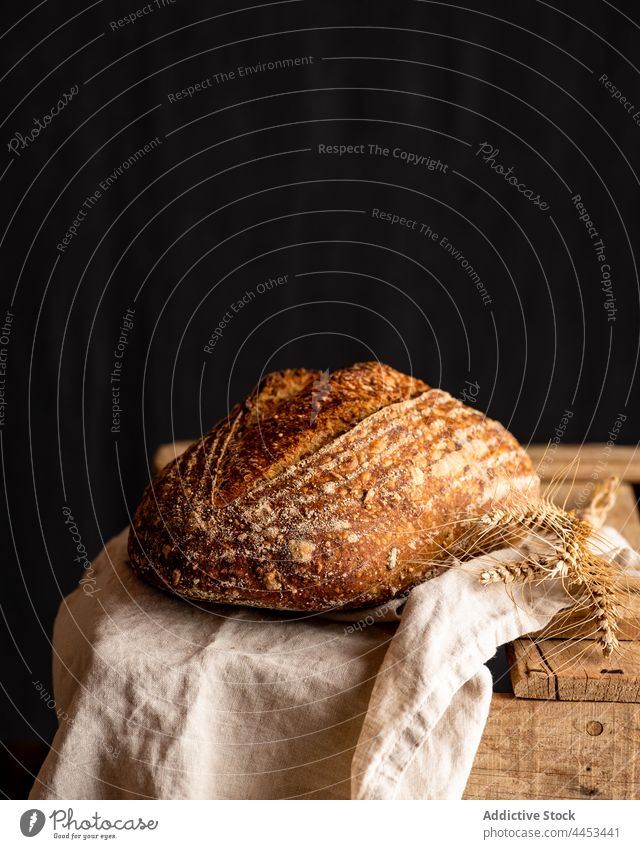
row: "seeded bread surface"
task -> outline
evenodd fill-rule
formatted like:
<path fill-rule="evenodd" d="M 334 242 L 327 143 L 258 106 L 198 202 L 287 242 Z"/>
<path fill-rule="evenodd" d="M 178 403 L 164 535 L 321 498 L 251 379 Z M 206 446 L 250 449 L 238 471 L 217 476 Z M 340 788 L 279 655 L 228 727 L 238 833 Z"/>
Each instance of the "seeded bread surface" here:
<path fill-rule="evenodd" d="M 268 374 L 251 394 L 149 483 L 134 516 L 128 544 L 131 567 L 145 580 L 187 599 L 298 611 L 315 611 L 380 604 L 404 593 L 430 575 L 471 521 L 490 508 L 538 496 L 539 482 L 527 454 L 514 437 L 499 424 L 440 390 L 379 363 L 362 363 L 328 374 L 298 369 Z"/>

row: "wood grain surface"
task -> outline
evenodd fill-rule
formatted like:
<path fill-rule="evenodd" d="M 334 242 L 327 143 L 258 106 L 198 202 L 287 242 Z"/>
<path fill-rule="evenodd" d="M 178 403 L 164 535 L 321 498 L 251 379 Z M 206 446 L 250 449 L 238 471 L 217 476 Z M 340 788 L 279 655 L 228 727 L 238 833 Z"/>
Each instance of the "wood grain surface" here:
<path fill-rule="evenodd" d="M 507 654 L 511 668 L 511 678 L 515 695 L 519 698 L 540 699 L 553 699 L 563 701 L 583 701 L 640 702 L 640 642 L 633 640 L 621 642 L 619 654 L 605 660 L 597 643 L 588 639 L 564 639 L 532 640 L 520 639 L 509 645 Z"/>
<path fill-rule="evenodd" d="M 587 799 L 640 799 L 640 705 L 610 702 L 564 702 L 516 699 L 509 694 L 495 693 L 493 697 L 488 721 L 463 798 L 485 800 L 545 799 L 564 800 Z"/>
<path fill-rule="evenodd" d="M 598 443 L 587 443 L 582 445 L 530 445 L 527 450 L 543 479 L 552 479 L 558 476 L 562 477 L 569 476 L 584 480 L 588 479 L 596 472 L 599 477 L 614 476 L 631 483 L 640 483 L 640 448 L 633 446 L 620 446 Z"/>

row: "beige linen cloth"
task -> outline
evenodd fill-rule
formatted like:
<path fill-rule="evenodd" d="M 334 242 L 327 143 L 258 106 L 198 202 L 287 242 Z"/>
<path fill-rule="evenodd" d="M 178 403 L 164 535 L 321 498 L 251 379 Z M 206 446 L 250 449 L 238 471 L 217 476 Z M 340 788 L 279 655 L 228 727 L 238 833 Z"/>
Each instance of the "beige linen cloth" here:
<path fill-rule="evenodd" d="M 493 682 L 485 663 L 502 644 L 544 625 L 568 600 L 557 580 L 519 591 L 516 605 L 502 584 L 483 586 L 477 581 L 482 557 L 416 587 L 404 602 L 329 618 L 229 607 L 188 604 L 144 584 L 127 567 L 127 529 L 108 543 L 93 565 L 94 574 L 61 604 L 54 631 L 54 693 L 60 725 L 30 799 L 130 799 L 399 798 L 456 799 L 462 796 L 488 714 Z M 606 549 L 628 566 L 638 562 L 614 530 L 605 529 Z M 496 556 L 514 558 L 507 550 Z"/>

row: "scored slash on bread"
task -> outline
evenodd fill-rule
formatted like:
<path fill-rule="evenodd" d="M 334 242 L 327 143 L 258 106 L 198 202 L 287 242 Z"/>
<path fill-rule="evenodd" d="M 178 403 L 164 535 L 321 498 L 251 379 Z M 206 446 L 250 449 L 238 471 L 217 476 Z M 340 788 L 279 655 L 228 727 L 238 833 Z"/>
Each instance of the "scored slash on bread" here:
<path fill-rule="evenodd" d="M 488 509 L 539 496 L 539 481 L 526 453 L 513 436 L 499 424 L 440 390 L 379 363 L 360 363 L 328 375 L 319 371 L 287 370 L 266 375 L 251 394 L 150 482 L 136 511 L 129 537 L 129 557 L 133 569 L 149 582 L 188 599 L 299 611 L 314 611 L 379 604 L 403 594 L 429 576 L 473 520 Z"/>

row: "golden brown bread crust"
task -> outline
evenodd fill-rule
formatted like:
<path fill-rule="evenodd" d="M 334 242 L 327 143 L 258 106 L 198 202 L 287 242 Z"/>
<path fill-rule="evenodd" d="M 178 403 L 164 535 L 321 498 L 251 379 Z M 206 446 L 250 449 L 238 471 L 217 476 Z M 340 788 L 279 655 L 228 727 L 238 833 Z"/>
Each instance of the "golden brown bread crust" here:
<path fill-rule="evenodd" d="M 130 565 L 146 580 L 187 598 L 281 609 L 313 611 L 378 604 L 403 593 L 426 577 L 436 561 L 468 527 L 466 521 L 487 509 L 488 504 L 506 504 L 523 495 L 537 497 L 539 483 L 526 452 L 502 426 L 436 388 L 377 363 L 363 363 L 326 375 L 301 369 L 269 374 L 251 395 L 175 461 L 167 465 L 148 486 L 134 516 L 129 542 Z"/>

